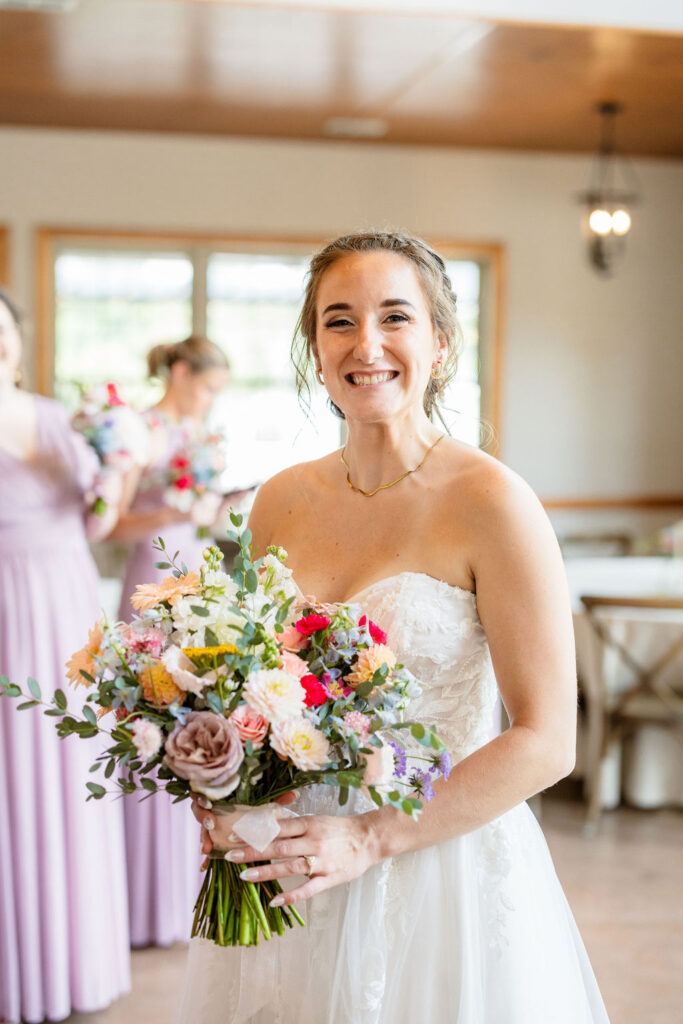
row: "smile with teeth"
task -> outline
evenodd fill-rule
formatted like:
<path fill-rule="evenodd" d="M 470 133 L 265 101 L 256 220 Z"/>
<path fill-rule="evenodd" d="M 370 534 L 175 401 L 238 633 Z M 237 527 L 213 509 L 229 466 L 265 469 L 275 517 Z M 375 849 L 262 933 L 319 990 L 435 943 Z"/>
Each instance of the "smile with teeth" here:
<path fill-rule="evenodd" d="M 397 371 L 390 370 L 386 371 L 371 373 L 349 373 L 346 379 L 357 386 L 368 386 L 383 383 L 393 379 L 398 375 Z"/>

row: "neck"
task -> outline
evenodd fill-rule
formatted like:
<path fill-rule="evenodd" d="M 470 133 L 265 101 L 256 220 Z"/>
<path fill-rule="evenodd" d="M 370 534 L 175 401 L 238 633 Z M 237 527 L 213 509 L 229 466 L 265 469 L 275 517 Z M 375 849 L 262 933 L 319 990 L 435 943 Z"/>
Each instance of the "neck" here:
<path fill-rule="evenodd" d="M 417 468 L 441 433 L 424 415 L 418 422 L 409 424 L 386 423 L 361 424 L 353 422 L 348 423 L 348 438 L 344 451 L 344 457 L 351 483 L 359 490 L 370 492 Z"/>
<path fill-rule="evenodd" d="M 157 404 L 156 408 L 162 412 L 167 419 L 173 423 L 179 423 L 185 418 L 183 414 L 181 406 L 176 397 L 169 389 Z"/>

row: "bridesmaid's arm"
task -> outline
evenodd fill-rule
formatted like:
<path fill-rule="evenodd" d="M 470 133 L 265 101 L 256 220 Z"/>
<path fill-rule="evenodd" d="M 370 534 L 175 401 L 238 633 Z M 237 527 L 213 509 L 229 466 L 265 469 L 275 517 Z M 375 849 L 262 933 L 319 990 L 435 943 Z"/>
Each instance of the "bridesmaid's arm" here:
<path fill-rule="evenodd" d="M 127 542 L 133 542 L 144 539 L 152 533 L 163 530 L 166 526 L 177 523 L 191 521 L 191 515 L 169 507 L 163 507 L 148 513 L 135 513 L 130 511 L 142 474 L 141 467 L 135 467 L 124 474 L 121 498 L 119 505 L 116 525 L 109 534 L 109 539 Z"/>

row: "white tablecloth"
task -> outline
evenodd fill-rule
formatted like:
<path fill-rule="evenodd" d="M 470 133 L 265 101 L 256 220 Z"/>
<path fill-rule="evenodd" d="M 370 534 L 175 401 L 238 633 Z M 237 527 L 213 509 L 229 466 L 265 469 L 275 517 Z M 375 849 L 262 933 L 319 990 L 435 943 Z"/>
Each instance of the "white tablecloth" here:
<path fill-rule="evenodd" d="M 662 558 L 614 558 L 568 558 L 566 567 L 574 616 L 578 672 L 584 678 L 594 669 L 601 672 L 608 694 L 615 696 L 635 683 L 634 673 L 613 648 L 605 649 L 601 666 L 594 666 L 591 656 L 593 635 L 580 599 L 581 595 L 629 597 L 683 597 L 683 560 Z M 622 791 L 630 803 L 643 807 L 654 807 L 669 804 L 683 805 L 683 747 L 680 732 L 658 725 L 642 725 L 625 745 L 613 745 L 603 766 L 601 781 L 601 803 L 606 807 L 617 805 Z M 683 629 L 683 611 L 674 609 L 607 608 L 596 611 L 609 630 L 643 667 L 651 666 L 671 645 Z M 683 681 L 683 655 L 679 657 L 660 674 L 662 682 Z"/>

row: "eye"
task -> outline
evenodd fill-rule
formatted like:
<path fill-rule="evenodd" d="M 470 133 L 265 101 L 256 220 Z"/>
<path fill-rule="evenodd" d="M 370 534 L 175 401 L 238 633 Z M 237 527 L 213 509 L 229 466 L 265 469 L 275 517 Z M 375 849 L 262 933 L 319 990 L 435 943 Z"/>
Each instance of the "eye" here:
<path fill-rule="evenodd" d="M 409 317 L 402 313 L 391 313 L 386 318 L 386 322 L 393 323 L 398 323 L 409 322 Z"/>
<path fill-rule="evenodd" d="M 329 323 L 325 324 L 326 328 L 330 328 L 342 326 L 348 326 L 352 322 L 347 318 L 341 317 L 328 322 Z"/>

